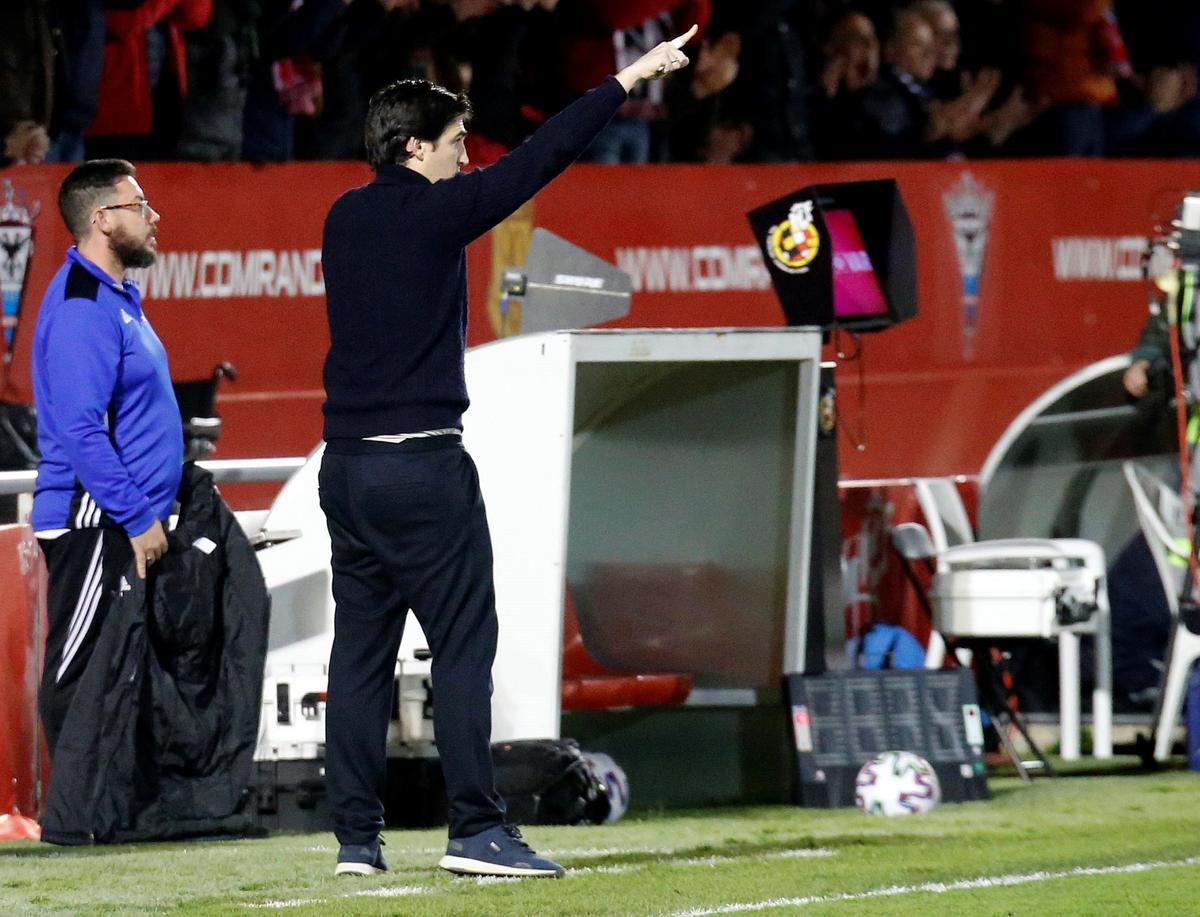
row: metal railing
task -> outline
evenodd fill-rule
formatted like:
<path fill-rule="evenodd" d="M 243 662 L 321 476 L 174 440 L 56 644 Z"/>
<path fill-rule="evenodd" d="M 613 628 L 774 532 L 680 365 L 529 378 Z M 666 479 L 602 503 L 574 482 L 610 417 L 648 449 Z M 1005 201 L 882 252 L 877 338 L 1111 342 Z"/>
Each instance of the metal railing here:
<path fill-rule="evenodd" d="M 307 459 L 302 457 L 295 457 L 203 460 L 196 464 L 211 472 L 218 483 L 267 482 L 285 481 L 304 465 Z M 0 471 L 0 496 L 33 492 L 36 480 L 36 471 Z"/>

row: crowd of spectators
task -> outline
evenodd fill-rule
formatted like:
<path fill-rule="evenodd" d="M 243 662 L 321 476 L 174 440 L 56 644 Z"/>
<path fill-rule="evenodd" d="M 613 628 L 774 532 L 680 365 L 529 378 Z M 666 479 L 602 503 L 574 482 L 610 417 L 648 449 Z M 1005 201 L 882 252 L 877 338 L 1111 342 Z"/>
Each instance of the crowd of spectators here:
<path fill-rule="evenodd" d="M 630 99 L 585 157 L 599 163 L 744 162 L 1062 155 L 1200 156 L 1200 2 L 1194 0 L 547 0 L 5 0 L 0 6 L 0 164 L 118 156 L 135 160 L 266 161 L 361 158 L 366 104 L 373 91 L 396 78 L 423 77 L 470 95 L 475 112 L 468 147 L 473 162 L 486 164 L 517 144 L 545 118 L 659 41 L 699 24 L 686 79 L 648 84 Z"/>

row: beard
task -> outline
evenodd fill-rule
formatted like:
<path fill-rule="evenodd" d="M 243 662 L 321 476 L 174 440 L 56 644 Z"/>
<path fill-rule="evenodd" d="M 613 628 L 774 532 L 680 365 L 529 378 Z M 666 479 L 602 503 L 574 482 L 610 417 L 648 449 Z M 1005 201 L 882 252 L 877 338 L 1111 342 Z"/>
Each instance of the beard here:
<path fill-rule="evenodd" d="M 154 263 L 156 256 L 155 252 L 149 247 L 146 240 L 138 242 L 122 230 L 117 230 L 110 238 L 110 245 L 117 258 L 125 269 L 147 268 Z"/>

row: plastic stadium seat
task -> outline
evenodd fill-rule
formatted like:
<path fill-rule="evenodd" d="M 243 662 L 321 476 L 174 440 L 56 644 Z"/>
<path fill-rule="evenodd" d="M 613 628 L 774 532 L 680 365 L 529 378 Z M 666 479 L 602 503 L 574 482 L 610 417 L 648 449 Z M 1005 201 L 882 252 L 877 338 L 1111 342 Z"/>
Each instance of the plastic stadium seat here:
<path fill-rule="evenodd" d="M 937 563 L 932 592 L 936 633 L 946 632 L 947 636 L 991 638 L 1056 638 L 1059 656 L 1061 752 L 1064 760 L 1078 759 L 1080 752 L 1079 634 L 1094 634 L 1096 646 L 1096 682 L 1093 693 L 1094 754 L 1098 758 L 1112 757 L 1112 678 L 1110 620 L 1106 584 L 1106 563 L 1102 547 L 1086 539 L 999 539 L 976 542 L 965 506 L 952 478 L 918 478 L 913 481 L 918 502 L 928 523 Z"/>

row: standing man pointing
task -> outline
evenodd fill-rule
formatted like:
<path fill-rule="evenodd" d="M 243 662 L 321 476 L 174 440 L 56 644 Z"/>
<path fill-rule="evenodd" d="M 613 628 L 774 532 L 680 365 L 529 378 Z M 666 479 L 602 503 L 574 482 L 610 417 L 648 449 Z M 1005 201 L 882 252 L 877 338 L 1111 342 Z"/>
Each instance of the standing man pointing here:
<path fill-rule="evenodd" d="M 504 806 L 494 787 L 491 754 L 491 669 L 498 643 L 490 536 L 476 471 L 461 442 L 462 414 L 469 405 L 463 373 L 467 322 L 466 245 L 499 223 L 570 165 L 608 122 L 637 81 L 660 78 L 689 63 L 681 48 L 696 34 L 696 28 L 656 48 L 560 112 L 515 150 L 489 168 L 461 174 L 470 104 L 466 98 L 424 81 L 401 81 L 380 89 L 370 101 L 365 142 L 376 180 L 344 194 L 332 207 L 324 228 L 323 260 L 331 343 L 325 366 L 325 450 L 320 475 L 320 494 L 331 537 L 336 629 L 329 669 L 326 742 L 328 786 L 340 848 L 336 874 L 374 875 L 388 868 L 380 851 L 388 726 L 396 659 L 407 609 L 417 616 L 432 651 L 435 733 L 449 800 L 449 846 L 439 865 L 458 874 L 561 877 L 562 867 L 535 854 L 505 820 Z"/>

